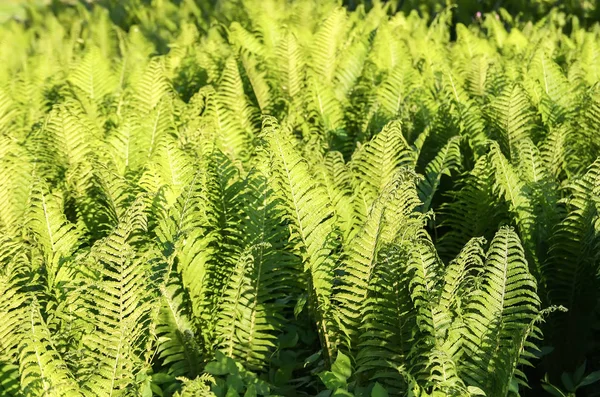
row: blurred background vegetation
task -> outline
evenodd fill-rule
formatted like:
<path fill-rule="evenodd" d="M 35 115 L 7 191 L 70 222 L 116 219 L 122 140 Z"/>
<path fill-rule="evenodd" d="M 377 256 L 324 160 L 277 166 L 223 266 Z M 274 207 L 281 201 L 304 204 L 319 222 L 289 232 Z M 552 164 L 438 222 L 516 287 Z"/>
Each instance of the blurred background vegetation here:
<path fill-rule="evenodd" d="M 453 11 L 453 23 L 462 23 L 466 24 L 477 21 L 477 13 L 485 13 L 494 11 L 507 14 L 520 21 L 538 21 L 552 11 L 575 17 L 578 23 L 584 26 L 588 26 L 600 20 L 600 7 L 597 0 L 381 0 L 390 4 L 390 11 L 395 12 L 401 11 L 407 13 L 414 10 L 423 16 L 427 16 L 432 19 L 445 8 L 452 7 Z M 0 22 L 13 18 L 23 20 L 29 17 L 28 9 L 49 6 L 55 12 L 68 8 L 84 7 L 88 8 L 98 5 L 108 9 L 113 20 L 122 27 L 126 29 L 130 26 L 142 22 L 144 10 L 157 9 L 167 10 L 171 7 L 185 5 L 201 12 L 205 18 L 214 15 L 213 11 L 240 0 L 0 0 Z M 376 0 L 341 0 L 348 8 L 353 9 L 361 5 L 368 7 Z M 174 15 L 164 14 L 170 17 Z"/>

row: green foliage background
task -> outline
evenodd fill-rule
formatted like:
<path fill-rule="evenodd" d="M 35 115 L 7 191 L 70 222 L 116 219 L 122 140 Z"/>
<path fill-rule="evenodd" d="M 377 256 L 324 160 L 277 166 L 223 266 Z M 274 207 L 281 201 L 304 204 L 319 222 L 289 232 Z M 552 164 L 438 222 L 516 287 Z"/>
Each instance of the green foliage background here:
<path fill-rule="evenodd" d="M 585 2 L 528 3 L 528 9 L 509 2 L 461 2 L 457 7 L 441 8 L 440 3 L 253 0 L 51 2 L 44 7 L 31 3 L 0 26 L 0 396 L 388 396 L 438 396 L 597 395 L 600 376 L 599 332 L 600 253 L 600 30 L 593 5 Z"/>

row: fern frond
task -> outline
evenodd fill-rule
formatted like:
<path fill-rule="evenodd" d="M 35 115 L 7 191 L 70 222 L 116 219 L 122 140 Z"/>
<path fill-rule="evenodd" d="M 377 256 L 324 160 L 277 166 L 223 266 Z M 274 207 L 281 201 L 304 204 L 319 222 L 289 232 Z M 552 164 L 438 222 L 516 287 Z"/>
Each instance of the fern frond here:
<path fill-rule="evenodd" d="M 226 62 L 217 93 L 218 100 L 221 104 L 228 112 L 228 116 L 224 116 L 224 121 L 228 118 L 233 118 L 239 127 L 252 139 L 256 122 L 256 111 L 249 102 L 245 93 L 237 61 L 235 57 L 230 57 Z"/>
<path fill-rule="evenodd" d="M 487 57 L 482 55 L 472 57 L 472 59 L 469 65 L 467 80 L 467 88 L 470 93 L 475 96 L 479 97 L 483 97 L 486 93 L 486 81 L 488 73 L 489 67 L 489 61 Z"/>
<path fill-rule="evenodd" d="M 541 276 L 540 263 L 536 254 L 536 245 L 538 238 L 536 231 L 537 214 L 534 210 L 534 206 L 531 195 L 528 191 L 528 187 L 501 152 L 499 146 L 493 143 L 489 154 L 491 163 L 496 173 L 494 188 L 498 195 L 503 196 L 517 224 L 521 238 L 527 254 L 531 272 L 535 275 L 538 280 L 542 280 Z M 537 178 L 538 181 L 544 177 L 538 160 L 537 163 L 534 157 L 529 158 L 533 160 L 532 167 L 521 172 L 526 174 L 526 177 Z M 526 157 L 524 151 L 525 144 L 521 143 L 519 147 L 521 148 L 521 155 Z M 521 162 L 523 168 L 527 167 L 527 159 L 523 159 Z M 529 153 L 534 153 L 530 149 Z M 535 147 L 532 143 L 531 146 Z"/>
<path fill-rule="evenodd" d="M 40 247 L 45 259 L 46 270 L 48 274 L 48 285 L 53 286 L 55 276 L 61 261 L 70 255 L 77 246 L 80 235 L 78 231 L 67 219 L 63 211 L 62 204 L 59 197 L 51 194 L 43 181 L 37 180 L 33 187 L 30 199 L 26 220 L 27 227 L 32 233 Z"/>
<path fill-rule="evenodd" d="M 539 311 L 540 302 L 536 292 L 536 282 L 530 273 L 519 238 L 511 228 L 504 227 L 500 229 L 492 241 L 487 253 L 481 287 L 473 295 L 465 310 L 465 344 L 466 354 L 461 371 L 471 384 L 479 387 L 487 393 L 498 391 L 503 395 L 507 393 L 512 377 L 513 366 L 504 353 L 515 345 L 513 338 L 527 328 L 530 321 L 535 319 Z M 519 355 L 523 352 L 513 352 L 513 354 Z"/>
<path fill-rule="evenodd" d="M 337 98 L 334 89 L 322 81 L 322 77 L 316 74 L 309 73 L 307 77 L 307 90 L 305 104 L 309 109 L 311 117 L 322 130 L 319 131 L 320 136 L 316 137 L 304 137 L 308 140 L 315 139 L 321 139 L 328 142 L 335 137 L 339 137 L 343 138 L 346 136 L 345 127 L 345 123 L 342 104 Z"/>
<path fill-rule="evenodd" d="M 340 222 L 337 226 L 344 232 L 344 240 L 348 239 L 353 232 L 355 223 L 363 221 L 366 217 L 366 214 L 356 214 L 357 207 L 354 202 L 353 193 L 351 187 L 351 175 L 340 152 L 333 151 L 327 153 L 323 162 L 318 164 L 315 170 L 320 181 L 326 188 L 331 202 L 335 207 L 337 218 Z"/>
<path fill-rule="evenodd" d="M 291 239 L 299 241 L 296 251 L 303 257 L 305 271 L 309 274 L 310 292 L 314 297 L 313 308 L 322 344 L 325 350 L 327 359 L 331 359 L 335 350 L 335 335 L 332 329 L 334 322 L 330 299 L 332 291 L 334 260 L 333 256 L 337 245 L 336 240 L 337 235 L 335 215 L 329 202 L 327 193 L 322 186 L 311 182 L 312 177 L 306 161 L 301 157 L 288 138 L 272 118 L 265 118 L 263 129 L 270 149 L 274 154 L 276 160 L 277 180 L 273 188 L 281 193 L 292 228 Z"/>
<path fill-rule="evenodd" d="M 247 30 L 238 22 L 234 20 L 229 27 L 228 37 L 230 42 L 235 45 L 240 47 L 246 53 L 250 53 L 256 55 L 262 59 L 266 57 L 266 50 L 265 46 L 256 35 Z"/>
<path fill-rule="evenodd" d="M 3 236 L 0 240 L 2 247 L 0 250 L 0 261 L 2 268 L 0 275 L 1 282 L 0 287 L 0 360 L 6 362 L 15 363 L 18 352 L 18 346 L 22 338 L 25 329 L 24 325 L 27 320 L 27 304 L 30 302 L 27 296 L 21 288 L 27 279 L 21 273 L 18 268 L 20 262 L 23 262 L 25 253 L 21 245 L 12 241 Z"/>
<path fill-rule="evenodd" d="M 370 285 L 377 259 L 378 252 L 382 244 L 382 230 L 384 226 L 385 197 L 381 197 L 373 206 L 365 223 L 345 248 L 346 252 L 344 262 L 340 270 L 341 276 L 339 291 L 335 295 L 335 300 L 338 307 L 341 324 L 348 338 L 348 348 L 353 349 L 355 344 L 362 311 L 369 291 Z"/>
<path fill-rule="evenodd" d="M 375 93 L 377 110 L 381 112 L 389 121 L 399 116 L 402 108 L 417 88 L 416 86 L 417 82 L 420 77 L 413 66 L 407 49 L 402 47 L 396 50 L 403 55 L 403 56 L 396 61 L 396 66 L 390 71 L 377 88 Z"/>
<path fill-rule="evenodd" d="M 161 288 L 161 304 L 156 326 L 157 344 L 157 353 L 163 367 L 167 369 L 167 373 L 173 376 L 187 376 L 194 379 L 200 372 L 201 350 L 197 342 L 193 324 L 186 312 L 189 305 L 185 292 L 180 288 L 179 280 L 175 277 L 176 281 Z"/>
<path fill-rule="evenodd" d="M 276 49 L 276 63 L 275 70 L 282 90 L 286 93 L 286 97 L 292 100 L 298 97 L 304 84 L 305 62 L 298 42 L 293 32 L 289 31 L 280 42 Z"/>
<path fill-rule="evenodd" d="M 565 202 L 567 212 L 565 218 L 559 223 L 550 239 L 548 259 L 543 268 L 544 274 L 548 274 L 547 287 L 551 302 L 565 307 L 570 311 L 566 314 L 553 319 L 550 338 L 557 341 L 557 354 L 565 368 L 574 368 L 584 353 L 579 344 L 566 335 L 585 335 L 589 326 L 589 316 L 598 293 L 598 283 L 594 275 L 597 271 L 599 239 L 598 226 L 599 217 L 596 194 L 600 185 L 600 161 L 596 160 L 588 169 L 585 175 L 573 180 L 569 187 L 569 194 Z"/>
<path fill-rule="evenodd" d="M 93 134 L 91 126 L 86 123 L 84 116 L 75 104 L 66 104 L 58 107 L 50 114 L 45 124 L 46 130 L 55 140 L 59 152 L 63 159 L 65 167 L 73 166 L 82 162 L 91 154 L 94 149 L 94 144 L 97 137 Z"/>
<path fill-rule="evenodd" d="M 113 92 L 117 85 L 117 81 L 112 72 L 105 56 L 98 47 L 92 47 L 87 52 L 71 74 L 68 81 L 75 86 L 83 94 L 84 98 L 100 106 L 105 96 Z"/>
<path fill-rule="evenodd" d="M 196 378 L 192 380 L 183 378 L 178 378 L 183 381 L 183 386 L 181 391 L 174 394 L 175 397 L 213 397 L 215 394 L 211 390 L 210 385 L 216 383 L 215 379 L 210 375 L 205 373 Z"/>
<path fill-rule="evenodd" d="M 19 366 L 0 361 L 0 392 L 4 395 L 8 397 L 22 397 L 20 386 L 19 371 Z"/>
<path fill-rule="evenodd" d="M 0 89 L 0 133 L 4 134 L 9 128 L 13 120 L 18 114 L 18 109 L 15 105 L 13 101 L 7 93 L 2 89 Z"/>
<path fill-rule="evenodd" d="M 565 171 L 569 154 L 572 150 L 569 149 L 567 139 L 567 129 L 564 127 L 560 127 L 556 128 L 553 128 L 547 136 L 540 149 L 544 163 L 551 177 L 552 177 L 557 181 Z"/>
<path fill-rule="evenodd" d="M 155 163 L 150 165 L 150 169 L 158 175 L 161 182 L 162 194 L 164 194 L 168 206 L 172 205 L 180 195 L 185 187 L 189 185 L 194 173 L 192 165 L 192 160 L 179 148 L 174 140 L 165 136 L 157 145 L 155 156 Z M 153 194 L 157 191 L 150 190 Z"/>
<path fill-rule="evenodd" d="M 461 315 L 465 304 L 468 300 L 471 293 L 477 288 L 478 278 L 483 271 L 483 264 L 485 239 L 479 237 L 475 237 L 468 242 L 457 256 L 447 267 L 444 274 L 444 287 L 440 299 L 439 305 L 445 310 L 456 310 Z"/>
<path fill-rule="evenodd" d="M 450 176 L 450 172 L 459 170 L 461 164 L 460 137 L 455 137 L 450 139 L 444 147 L 427 166 L 425 170 L 425 177 L 418 185 L 419 197 L 422 202 L 421 212 L 425 213 L 429 211 L 433 198 L 440 183 L 443 174 Z"/>
<path fill-rule="evenodd" d="M 0 190 L 0 227 L 4 229 L 4 233 L 10 236 L 16 236 L 20 234 L 20 230 L 23 224 L 23 218 L 26 212 L 34 177 L 35 169 L 34 165 L 30 162 L 26 152 L 15 146 L 9 147 L 13 153 L 0 159 L 0 185 L 3 187 Z"/>
<path fill-rule="evenodd" d="M 259 62 L 255 57 L 249 56 L 242 56 L 242 62 L 245 73 L 249 80 L 259 108 L 262 113 L 268 113 L 273 106 L 274 98 L 274 94 L 269 84 L 267 73 L 260 69 Z"/>
<path fill-rule="evenodd" d="M 197 233 L 209 228 L 217 223 L 215 211 L 211 204 L 208 190 L 207 181 L 210 177 L 206 171 L 206 167 L 203 163 L 194 174 L 180 194 L 176 201 L 160 219 L 156 231 L 159 241 L 164 245 L 167 252 L 171 251 L 177 242 L 191 234 Z"/>
<path fill-rule="evenodd" d="M 125 155 L 126 163 L 130 168 L 135 170 L 140 168 L 146 160 L 152 156 L 161 137 L 167 134 L 173 126 L 171 87 L 166 77 L 163 63 L 159 60 L 153 60 L 147 67 L 143 75 L 133 88 L 131 102 L 124 112 L 125 123 L 122 132 L 122 137 L 116 138 L 122 142 L 116 147 L 125 147 L 121 156 Z"/>
<path fill-rule="evenodd" d="M 247 218 L 243 223 L 244 237 L 248 252 L 241 256 L 240 261 L 248 261 L 238 263 L 226 288 L 226 297 L 221 303 L 218 332 L 224 338 L 222 351 L 229 356 L 235 357 L 247 368 L 257 370 L 266 367 L 275 348 L 277 334 L 282 332 L 285 321 L 283 313 L 285 306 L 282 302 L 293 293 L 301 292 L 302 278 L 299 259 L 286 250 L 289 237 L 287 228 L 281 226 L 280 221 L 284 216 L 280 199 L 272 189 L 273 172 L 270 161 L 266 161 L 250 179 Z"/>
<path fill-rule="evenodd" d="M 531 138 L 531 128 L 536 124 L 532 113 L 529 108 L 529 100 L 520 85 L 516 84 L 506 90 L 492 102 L 490 109 L 490 119 L 497 131 L 498 139 L 504 154 L 511 160 L 514 158 L 514 152 L 519 142 L 526 138 Z"/>
<path fill-rule="evenodd" d="M 126 395 L 130 393 L 135 384 L 135 374 L 140 370 L 143 363 L 141 358 L 144 335 L 150 309 L 150 293 L 147 284 L 147 258 L 137 256 L 133 247 L 137 233 L 146 229 L 145 218 L 138 207 L 132 206 L 125 221 L 108 237 L 97 242 L 94 246 L 91 254 L 100 278 L 95 287 L 90 289 L 87 305 L 96 308 L 94 318 L 95 330 L 84 337 L 82 342 L 86 349 L 81 371 L 82 389 L 85 395 L 107 396 L 114 395 Z"/>
<path fill-rule="evenodd" d="M 367 299 L 363 304 L 362 319 L 360 327 L 360 336 L 356 358 L 357 362 L 357 372 L 359 376 L 377 380 L 385 385 L 392 393 L 396 390 L 403 390 L 405 386 L 396 368 L 406 364 L 408 354 L 414 341 L 414 333 L 416 316 L 410 296 L 409 288 L 409 273 L 406 267 L 408 256 L 406 247 L 392 245 L 381 248 L 376 262 L 372 280 L 369 284 L 370 289 Z"/>
<path fill-rule="evenodd" d="M 371 204 L 383 189 L 391 180 L 396 171 L 402 166 L 409 166 L 413 164 L 413 154 L 402 134 L 400 122 L 396 121 L 389 123 L 369 142 L 362 146 L 355 152 L 349 165 L 356 179 L 356 187 L 364 190 L 364 197 L 367 213 Z"/>
<path fill-rule="evenodd" d="M 541 50 L 536 55 L 532 64 L 532 71 L 534 72 L 540 86 L 542 93 L 539 104 L 539 108 L 542 115 L 543 121 L 552 126 L 556 126 L 568 119 L 574 109 L 573 104 L 574 100 L 572 88 L 558 65 Z"/>
<path fill-rule="evenodd" d="M 143 117 L 147 117 L 152 111 L 156 109 L 163 99 L 170 92 L 171 88 L 166 76 L 164 64 L 160 58 L 155 58 L 149 63 L 139 81 L 135 83 L 133 97 L 136 109 Z"/>
<path fill-rule="evenodd" d="M 251 139 L 248 133 L 240 123 L 240 118 L 244 115 L 237 115 L 240 117 L 235 117 L 231 115 L 231 111 L 220 100 L 215 90 L 211 87 L 205 87 L 201 90 L 205 98 L 206 103 L 203 118 L 205 125 L 213 134 L 210 139 L 215 139 L 218 143 L 218 147 L 224 152 L 236 159 L 246 159 L 249 155 L 248 151 L 250 139 Z M 236 103 L 240 98 L 231 100 Z M 235 65 L 236 70 L 238 65 Z"/>
<path fill-rule="evenodd" d="M 438 300 L 438 296 L 442 279 L 442 271 L 440 261 L 430 242 L 426 241 L 416 241 L 411 251 L 407 266 L 412 275 L 412 278 L 409 284 L 411 296 L 418 314 L 416 320 L 420 331 L 435 337 L 439 336 L 440 328 L 441 324 L 438 324 L 439 318 L 434 314 L 435 304 Z"/>
<path fill-rule="evenodd" d="M 347 17 L 345 8 L 337 8 L 331 12 L 320 27 L 314 37 L 311 52 L 310 64 L 316 75 L 326 83 L 331 83 L 335 75 L 337 60 L 337 54 L 339 41 L 346 29 Z"/>
<path fill-rule="evenodd" d="M 220 284 L 221 280 L 212 282 L 210 281 L 211 269 L 213 262 L 217 256 L 217 251 L 214 244 L 219 240 L 214 233 L 205 234 L 198 231 L 191 231 L 186 233 L 185 237 L 177 241 L 174 246 L 175 254 L 179 262 L 179 271 L 181 275 L 183 285 L 190 297 L 193 319 L 203 324 L 203 337 L 207 343 L 212 340 L 212 333 L 215 326 L 213 319 L 214 314 L 210 312 L 214 309 L 214 296 L 220 289 Z"/>
<path fill-rule="evenodd" d="M 365 37 L 359 37 L 354 39 L 355 41 L 346 48 L 341 49 L 345 54 L 345 56 L 339 60 L 333 80 L 336 88 L 336 96 L 341 99 L 346 98 L 348 94 L 354 86 L 362 71 L 368 54 L 369 47 L 368 36 Z"/>
<path fill-rule="evenodd" d="M 23 340 L 20 345 L 20 358 L 19 362 L 21 378 L 21 385 L 23 392 L 28 395 L 67 396 L 80 395 L 77 383 L 53 345 L 51 335 L 42 317 L 38 302 L 34 298 L 30 304 Z"/>

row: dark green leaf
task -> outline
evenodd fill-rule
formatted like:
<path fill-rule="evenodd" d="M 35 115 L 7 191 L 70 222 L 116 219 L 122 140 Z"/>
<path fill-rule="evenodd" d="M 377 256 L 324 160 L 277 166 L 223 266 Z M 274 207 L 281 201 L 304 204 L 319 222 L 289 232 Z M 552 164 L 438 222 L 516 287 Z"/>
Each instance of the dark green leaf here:
<path fill-rule="evenodd" d="M 589 374 L 579 383 L 578 387 L 583 387 L 597 382 L 600 381 L 600 371 L 596 371 Z"/>
<path fill-rule="evenodd" d="M 253 385 L 249 385 L 244 396 L 245 397 L 256 397 L 257 395 L 256 387 Z"/>
<path fill-rule="evenodd" d="M 382 385 L 377 382 L 376 382 L 371 392 L 371 397 L 388 397 L 389 395 L 387 391 Z"/>

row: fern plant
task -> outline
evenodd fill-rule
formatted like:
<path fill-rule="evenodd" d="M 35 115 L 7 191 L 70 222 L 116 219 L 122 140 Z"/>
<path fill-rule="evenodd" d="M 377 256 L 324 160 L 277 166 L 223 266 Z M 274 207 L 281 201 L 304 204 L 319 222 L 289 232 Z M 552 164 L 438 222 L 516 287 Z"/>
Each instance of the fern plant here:
<path fill-rule="evenodd" d="M 600 352 L 596 345 L 599 308 L 600 160 L 597 52 L 598 30 L 556 9 L 534 24 L 501 9 L 475 17 L 469 26 L 456 22 L 464 9 L 439 9 L 433 17 L 417 12 L 398 12 L 398 2 L 208 0 L 110 1 L 28 7 L 26 20 L 11 19 L 0 24 L 0 394 L 8 396 L 233 396 L 237 395 L 356 396 L 525 396 L 555 390 L 562 373 L 573 373 L 581 392 L 594 395 L 593 380 Z M 580 374 L 587 361 L 591 375 Z"/>

